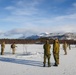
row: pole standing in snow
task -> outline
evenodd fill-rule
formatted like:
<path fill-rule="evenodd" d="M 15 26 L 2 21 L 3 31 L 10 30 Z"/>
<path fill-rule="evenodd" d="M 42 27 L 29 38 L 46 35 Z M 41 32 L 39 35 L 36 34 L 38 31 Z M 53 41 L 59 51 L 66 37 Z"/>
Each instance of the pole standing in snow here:
<path fill-rule="evenodd" d="M 4 54 L 5 42 L 2 42 L 1 45 L 1 55 L 5 55 Z"/>
<path fill-rule="evenodd" d="M 46 61 L 46 57 L 48 60 L 48 67 L 52 66 L 50 64 L 50 54 L 51 56 L 50 49 L 51 47 L 48 40 L 47 40 L 43 46 L 44 50 L 44 60 L 43 64 L 45 65 L 43 65 L 45 68 Z"/>
<path fill-rule="evenodd" d="M 58 39 L 55 39 L 53 45 L 53 54 L 55 62 L 54 66 L 58 66 L 59 62 L 59 57 L 60 45 Z"/>
<path fill-rule="evenodd" d="M 15 41 L 11 46 L 12 50 L 12 54 L 15 54 L 15 47 L 18 47 L 15 45 Z"/>

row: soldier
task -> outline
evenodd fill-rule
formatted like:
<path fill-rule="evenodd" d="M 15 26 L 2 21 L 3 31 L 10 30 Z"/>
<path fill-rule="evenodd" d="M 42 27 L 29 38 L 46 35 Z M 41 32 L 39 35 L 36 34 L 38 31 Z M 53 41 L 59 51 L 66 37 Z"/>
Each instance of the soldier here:
<path fill-rule="evenodd" d="M 63 49 L 65 53 L 64 55 L 67 55 L 67 45 L 66 40 L 63 45 Z"/>
<path fill-rule="evenodd" d="M 55 39 L 53 45 L 53 54 L 55 62 L 54 66 L 58 66 L 59 62 L 59 57 L 60 45 L 58 39 Z"/>
<path fill-rule="evenodd" d="M 1 45 L 1 55 L 5 55 L 4 54 L 5 42 L 2 42 Z"/>
<path fill-rule="evenodd" d="M 69 43 L 69 50 L 71 50 L 71 45 Z"/>
<path fill-rule="evenodd" d="M 48 67 L 51 67 L 50 62 L 50 54 L 51 56 L 50 49 L 51 47 L 48 40 L 47 40 L 45 44 L 43 45 L 44 51 L 44 66 L 43 64 L 44 68 L 46 63 L 46 57 L 48 60 Z"/>
<path fill-rule="evenodd" d="M 15 47 L 18 47 L 16 46 L 15 45 L 15 41 L 11 46 L 12 50 L 12 54 L 15 54 Z"/>

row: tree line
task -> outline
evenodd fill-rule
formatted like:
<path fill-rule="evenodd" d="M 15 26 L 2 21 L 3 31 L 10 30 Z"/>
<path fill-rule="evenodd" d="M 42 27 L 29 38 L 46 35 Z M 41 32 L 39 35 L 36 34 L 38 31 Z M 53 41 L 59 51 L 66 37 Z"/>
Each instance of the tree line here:
<path fill-rule="evenodd" d="M 0 45 L 4 40 L 6 44 L 12 44 L 14 42 L 17 44 L 42 44 L 47 40 L 49 40 L 50 44 L 53 44 L 54 40 L 53 39 L 42 38 L 38 39 L 34 39 L 36 40 L 32 39 L 0 39 Z M 76 44 L 76 40 L 59 40 L 60 43 L 63 43 L 65 41 L 69 44 Z"/>

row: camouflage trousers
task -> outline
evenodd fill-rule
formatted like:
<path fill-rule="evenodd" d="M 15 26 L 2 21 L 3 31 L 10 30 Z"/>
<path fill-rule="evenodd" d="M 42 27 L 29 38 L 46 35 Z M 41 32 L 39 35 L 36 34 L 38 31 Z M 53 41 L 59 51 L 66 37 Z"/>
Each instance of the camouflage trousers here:
<path fill-rule="evenodd" d="M 15 54 L 15 48 L 12 48 L 12 54 Z"/>
<path fill-rule="evenodd" d="M 1 55 L 4 55 L 4 48 L 1 48 Z"/>
<path fill-rule="evenodd" d="M 46 58 L 48 61 L 48 66 L 50 66 L 50 56 L 52 55 L 48 54 L 50 55 L 44 55 L 44 67 L 46 63 Z"/>
<path fill-rule="evenodd" d="M 67 50 L 65 48 L 64 51 L 65 55 L 67 55 Z"/>
<path fill-rule="evenodd" d="M 53 54 L 56 66 L 57 65 L 59 64 L 59 53 L 55 53 L 57 54 Z"/>

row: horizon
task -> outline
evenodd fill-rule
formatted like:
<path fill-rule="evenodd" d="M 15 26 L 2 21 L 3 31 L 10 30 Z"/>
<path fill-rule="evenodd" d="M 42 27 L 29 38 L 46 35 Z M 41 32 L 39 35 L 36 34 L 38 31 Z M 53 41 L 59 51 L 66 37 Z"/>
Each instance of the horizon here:
<path fill-rule="evenodd" d="M 24 35 L 36 34 L 48 32 L 46 33 L 55 33 L 59 32 L 62 33 L 60 32 L 70 33 L 68 32 L 72 33 L 76 33 L 76 0 L 52 0 L 54 1 L 48 0 L 6 0 L 8 1 L 4 0 L 0 0 L 0 38 L 16 38 L 20 37 Z"/>
<path fill-rule="evenodd" d="M 74 32 L 58 32 L 50 33 L 44 32 L 44 33 L 32 34 L 23 35 L 19 37 L 15 38 L 16 37 L 12 38 L 14 37 L 10 38 L 0 38 L 0 39 L 36 39 L 36 35 L 37 36 L 40 37 L 44 37 L 49 36 L 47 37 L 52 36 L 57 36 L 66 35 L 70 34 L 70 36 L 74 36 L 75 37 L 76 36 L 76 32 L 72 33 Z M 72 38 L 70 39 L 74 39 L 74 40 L 76 39 Z M 35 37 L 35 38 L 34 38 L 34 37 Z"/>

